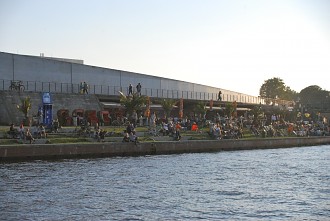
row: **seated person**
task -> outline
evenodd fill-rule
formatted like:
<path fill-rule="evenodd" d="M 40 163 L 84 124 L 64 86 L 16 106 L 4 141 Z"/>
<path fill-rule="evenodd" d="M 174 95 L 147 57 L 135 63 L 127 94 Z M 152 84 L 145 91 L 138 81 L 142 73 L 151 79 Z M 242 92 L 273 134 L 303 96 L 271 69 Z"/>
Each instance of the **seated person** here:
<path fill-rule="evenodd" d="M 193 131 L 196 131 L 197 133 L 198 129 L 198 124 L 197 126 L 196 122 L 194 122 L 191 127 L 192 132 Z"/>
<path fill-rule="evenodd" d="M 217 139 L 222 139 L 222 132 L 221 127 L 219 123 L 217 123 L 214 127 L 214 137 Z"/>
<path fill-rule="evenodd" d="M 99 128 L 95 133 L 95 140 L 96 138 L 98 142 L 104 141 L 106 132 L 105 130 Z"/>
<path fill-rule="evenodd" d="M 47 136 L 45 128 L 42 123 L 39 127 L 39 134 L 40 138 L 46 138 Z"/>
<path fill-rule="evenodd" d="M 53 120 L 52 123 L 52 132 L 58 133 L 59 126 L 59 122 L 57 118 L 56 120 Z"/>
<path fill-rule="evenodd" d="M 169 131 L 168 126 L 165 122 L 162 122 L 162 127 L 160 132 L 164 135 L 162 136 L 169 135 Z"/>
<path fill-rule="evenodd" d="M 138 137 L 136 135 L 135 130 L 133 133 L 132 131 L 129 135 L 129 139 L 130 141 L 136 143 L 134 144 L 138 143 Z"/>
<path fill-rule="evenodd" d="M 100 134 L 101 136 L 101 129 L 99 128 L 97 129 L 96 129 L 94 137 L 95 137 L 95 140 L 96 138 L 99 143 L 101 139 Z"/>
<path fill-rule="evenodd" d="M 101 130 L 99 135 L 102 142 L 103 141 L 104 141 L 106 133 L 108 132 L 102 129 Z"/>
<path fill-rule="evenodd" d="M 170 121 L 167 126 L 168 128 L 168 135 L 170 136 L 174 136 L 175 134 L 175 127 L 172 121 Z"/>
<path fill-rule="evenodd" d="M 23 123 L 22 122 L 19 129 L 19 133 L 20 139 L 25 139 L 25 131 Z"/>
<path fill-rule="evenodd" d="M 122 142 L 129 142 L 130 140 L 129 134 L 125 131 L 124 136 Z"/>
<path fill-rule="evenodd" d="M 32 142 L 36 141 L 35 140 L 32 135 L 29 128 L 26 130 L 26 135 L 25 133 L 26 141 L 27 139 L 30 143 L 31 145 L 32 143 Z"/>
<path fill-rule="evenodd" d="M 8 132 L 7 132 L 10 137 L 11 135 L 11 138 L 16 138 L 18 133 L 18 131 L 15 127 L 14 124 L 11 124 Z"/>

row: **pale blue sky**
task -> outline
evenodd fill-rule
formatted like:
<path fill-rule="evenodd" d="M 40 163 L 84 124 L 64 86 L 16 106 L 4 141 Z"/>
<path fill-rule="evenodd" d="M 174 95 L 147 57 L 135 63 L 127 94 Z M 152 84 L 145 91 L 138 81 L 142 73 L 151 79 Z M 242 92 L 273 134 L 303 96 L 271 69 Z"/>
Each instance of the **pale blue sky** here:
<path fill-rule="evenodd" d="M 106 0 L 102 1 L 64 0 L 49 1 L 43 0 L 0 0 L 0 51 L 37 56 L 42 52 L 46 56 L 80 59 L 84 60 L 85 64 L 129 71 L 208 85 L 257 96 L 261 85 L 269 78 L 280 77 L 288 87 L 298 92 L 309 85 L 317 85 L 330 92 L 330 0 L 178 0 Z"/>

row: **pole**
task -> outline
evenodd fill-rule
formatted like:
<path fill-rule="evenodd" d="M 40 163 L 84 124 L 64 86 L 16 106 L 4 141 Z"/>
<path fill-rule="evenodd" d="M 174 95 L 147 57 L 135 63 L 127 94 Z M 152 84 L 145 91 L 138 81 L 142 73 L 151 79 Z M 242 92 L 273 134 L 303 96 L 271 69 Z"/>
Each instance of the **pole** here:
<path fill-rule="evenodd" d="M 13 78 L 13 82 L 15 79 L 15 74 L 14 65 L 15 67 L 14 62 L 14 56 L 12 53 L 12 64 Z"/>
<path fill-rule="evenodd" d="M 71 63 L 70 67 L 70 71 L 71 77 L 70 75 L 71 79 L 71 93 L 73 93 L 73 75 L 72 77 L 73 72 L 72 74 L 73 70 L 72 63 Z"/>

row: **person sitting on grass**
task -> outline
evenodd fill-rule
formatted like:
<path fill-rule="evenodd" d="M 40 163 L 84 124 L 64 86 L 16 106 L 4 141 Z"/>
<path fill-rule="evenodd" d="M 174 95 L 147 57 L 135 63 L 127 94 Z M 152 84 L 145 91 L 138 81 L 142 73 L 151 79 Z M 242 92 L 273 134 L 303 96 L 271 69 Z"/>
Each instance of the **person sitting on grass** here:
<path fill-rule="evenodd" d="M 12 138 L 16 138 L 18 133 L 18 131 L 15 127 L 13 123 L 10 125 L 9 131 L 7 132 L 10 137 Z"/>
<path fill-rule="evenodd" d="M 197 126 L 196 122 L 194 122 L 191 127 L 191 130 L 194 131 L 198 132 L 198 124 Z"/>
<path fill-rule="evenodd" d="M 57 133 L 58 133 L 59 126 L 59 122 L 57 118 L 56 120 L 53 120 L 51 126 L 51 131 Z"/>
<path fill-rule="evenodd" d="M 20 139 L 24 140 L 25 138 L 25 131 L 23 123 L 21 123 L 19 129 L 19 135 Z"/>
<path fill-rule="evenodd" d="M 46 138 L 47 136 L 45 128 L 43 124 L 40 124 L 39 129 L 38 133 L 39 131 L 39 137 L 42 138 Z"/>
<path fill-rule="evenodd" d="M 29 128 L 26 130 L 25 139 L 26 137 L 26 141 L 27 139 L 30 143 L 31 145 L 32 143 L 32 142 L 36 141 L 35 140 L 32 135 Z"/>

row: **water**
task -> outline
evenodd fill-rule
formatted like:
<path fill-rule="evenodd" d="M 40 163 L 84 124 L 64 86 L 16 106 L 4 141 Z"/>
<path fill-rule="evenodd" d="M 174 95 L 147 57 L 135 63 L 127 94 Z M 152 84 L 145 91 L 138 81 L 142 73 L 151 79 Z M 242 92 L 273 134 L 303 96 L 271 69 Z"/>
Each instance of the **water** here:
<path fill-rule="evenodd" d="M 58 161 L 40 161 L 0 164 L 0 220 L 197 220 L 201 219 L 214 220 L 330 220 L 330 145 L 320 146 L 280 149 L 225 152 L 116 158 L 66 160 Z"/>

